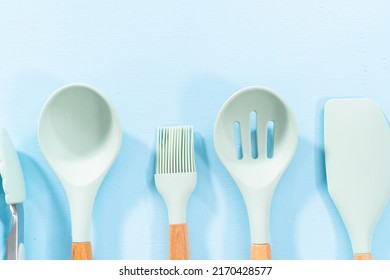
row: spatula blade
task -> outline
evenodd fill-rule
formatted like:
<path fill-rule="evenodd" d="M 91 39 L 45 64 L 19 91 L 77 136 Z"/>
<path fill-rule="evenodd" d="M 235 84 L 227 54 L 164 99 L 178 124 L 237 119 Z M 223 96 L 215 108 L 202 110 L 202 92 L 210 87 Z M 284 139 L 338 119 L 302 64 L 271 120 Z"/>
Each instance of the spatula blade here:
<path fill-rule="evenodd" d="M 376 225 L 387 203 L 390 192 L 390 174 L 389 170 L 390 162 L 390 130 L 386 119 L 378 106 L 372 100 L 360 98 L 352 98 L 350 99 L 335 99 L 328 101 L 325 107 L 324 126 L 324 139 L 327 180 L 329 192 L 344 222 L 350 236 L 354 253 L 371 253 L 371 238 Z"/>

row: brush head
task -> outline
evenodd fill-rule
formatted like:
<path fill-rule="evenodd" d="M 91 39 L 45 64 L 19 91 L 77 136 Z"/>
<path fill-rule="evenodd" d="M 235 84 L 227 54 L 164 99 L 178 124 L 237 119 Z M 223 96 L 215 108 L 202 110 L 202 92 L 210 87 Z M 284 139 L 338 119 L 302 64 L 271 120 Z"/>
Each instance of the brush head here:
<path fill-rule="evenodd" d="M 192 126 L 176 126 L 174 127 L 166 127 L 158 128 L 157 134 L 156 157 L 156 174 L 192 173 L 196 172 L 194 154 L 194 135 Z"/>
<path fill-rule="evenodd" d="M 182 224 L 186 223 L 186 210 L 188 201 L 195 187 L 197 179 L 197 174 L 195 169 L 194 150 L 194 135 L 192 126 L 178 126 L 176 127 L 170 127 L 158 128 L 157 135 L 156 160 L 156 168 L 155 181 L 157 189 L 163 198 L 167 206 L 169 221 L 170 224 Z"/>

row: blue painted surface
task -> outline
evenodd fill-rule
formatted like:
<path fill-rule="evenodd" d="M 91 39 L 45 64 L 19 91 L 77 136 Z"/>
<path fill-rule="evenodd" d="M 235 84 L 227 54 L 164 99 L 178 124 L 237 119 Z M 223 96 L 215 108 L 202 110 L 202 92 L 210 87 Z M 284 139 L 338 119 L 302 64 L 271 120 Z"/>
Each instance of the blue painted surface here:
<path fill-rule="evenodd" d="M 8 131 L 19 154 L 26 179 L 28 200 L 25 204 L 26 252 L 28 259 L 70 259 L 71 241 L 70 216 L 66 196 L 59 181 L 42 156 L 37 142 L 37 127 L 40 111 L 50 94 L 67 83 L 80 82 L 94 86 L 109 98 L 118 111 L 123 126 L 123 144 L 120 155 L 104 182 L 96 199 L 93 217 L 92 240 L 95 259 L 166 259 L 168 252 L 167 214 L 164 203 L 157 192 L 153 182 L 155 133 L 158 126 L 192 124 L 196 131 L 196 160 L 198 172 L 198 184 L 188 206 L 189 235 L 192 259 L 248 259 L 250 246 L 248 222 L 244 203 L 236 186 L 217 158 L 213 145 L 213 127 L 216 116 L 224 101 L 238 89 L 251 85 L 266 86 L 279 93 L 289 104 L 296 115 L 300 135 L 297 153 L 274 195 L 271 214 L 271 238 L 274 259 L 351 259 L 351 245 L 342 221 L 327 192 L 323 147 L 323 104 L 331 97 L 370 97 L 381 106 L 385 114 L 390 115 L 390 3 L 384 0 L 366 1 L 286 1 L 118 1 L 2 1 L 0 5 L 0 122 Z M 376 259 L 390 259 L 390 210 L 388 207 L 376 230 L 373 241 L 373 252 Z M 6 232 L 10 221 L 6 204 L 0 198 L 0 258 L 4 257 Z"/>

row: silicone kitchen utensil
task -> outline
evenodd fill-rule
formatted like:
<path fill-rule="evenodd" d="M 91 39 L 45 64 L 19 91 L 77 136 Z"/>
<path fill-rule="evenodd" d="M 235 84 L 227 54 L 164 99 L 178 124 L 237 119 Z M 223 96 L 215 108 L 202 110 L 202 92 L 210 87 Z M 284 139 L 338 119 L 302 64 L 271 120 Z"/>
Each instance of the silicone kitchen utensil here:
<path fill-rule="evenodd" d="M 259 87 L 248 87 L 238 91 L 225 102 L 217 117 L 214 130 L 214 144 L 218 156 L 238 186 L 246 204 L 249 218 L 251 237 L 251 259 L 271 259 L 271 250 L 269 242 L 269 213 L 273 193 L 281 177 L 294 155 L 298 140 L 298 134 L 296 122 L 293 114 L 285 102 L 273 92 L 267 89 Z"/>
<path fill-rule="evenodd" d="M 4 128 L 0 128 L 0 174 L 2 178 L 2 182 L 5 195 L 5 202 L 10 205 L 10 209 L 12 217 L 12 225 L 6 243 L 6 259 L 11 260 L 19 260 L 25 258 L 24 245 L 24 216 L 23 203 L 26 199 L 26 195 L 24 177 L 19 159 L 9 135 Z"/>
<path fill-rule="evenodd" d="M 324 127 L 324 136 L 327 182 L 329 192 L 344 222 L 352 242 L 354 259 L 371 259 L 371 241 L 373 232 L 389 198 L 390 190 L 390 175 L 389 171 L 390 161 L 390 130 L 386 119 L 380 109 L 373 101 L 363 98 L 349 98 L 345 99 L 332 99 L 325 104 Z"/>
<path fill-rule="evenodd" d="M 193 127 L 189 126 L 181 126 L 179 127 L 172 127 L 158 128 L 157 135 L 156 160 L 156 167 L 155 182 L 158 190 L 165 201 L 168 210 L 169 222 L 170 249 L 169 258 L 172 260 L 189 260 L 189 254 L 188 233 L 186 217 L 186 211 L 188 200 L 196 185 L 197 175 L 195 168 Z"/>
<path fill-rule="evenodd" d="M 96 90 L 86 85 L 78 84 L 71 84 L 58 89 L 48 100 L 42 111 L 39 123 L 39 143 L 43 154 L 64 186 L 70 206 L 72 225 L 72 259 L 92 259 L 92 252 L 90 240 L 90 228 L 93 205 L 96 194 L 105 176 L 116 158 L 121 146 L 122 134 L 119 120 L 116 112 L 108 100 Z"/>

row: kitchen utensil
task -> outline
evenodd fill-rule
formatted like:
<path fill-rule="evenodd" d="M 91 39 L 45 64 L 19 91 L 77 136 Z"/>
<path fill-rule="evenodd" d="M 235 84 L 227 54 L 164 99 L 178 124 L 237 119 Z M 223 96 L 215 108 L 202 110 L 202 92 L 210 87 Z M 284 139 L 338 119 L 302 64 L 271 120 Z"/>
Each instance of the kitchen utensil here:
<path fill-rule="evenodd" d="M 92 250 L 90 240 L 90 230 L 93 205 L 96 194 L 104 178 L 117 156 L 121 146 L 122 134 L 119 120 L 116 112 L 108 100 L 94 88 L 81 84 L 70 84 L 59 89 L 49 98 L 43 109 L 40 117 L 38 133 L 40 146 L 43 154 L 65 188 L 71 210 L 72 230 L 72 259 L 92 259 Z"/>
<path fill-rule="evenodd" d="M 0 174 L 2 178 L 2 183 L 5 195 L 5 200 L 7 204 L 9 204 L 12 217 L 12 225 L 6 241 L 6 260 L 19 260 L 25 258 L 24 245 L 24 214 L 23 203 L 26 199 L 26 195 L 24 178 L 20 162 L 16 151 L 7 131 L 4 128 L 0 127 Z"/>
<path fill-rule="evenodd" d="M 169 258 L 172 260 L 189 260 L 189 254 L 188 233 L 186 217 L 186 210 L 188 201 L 195 187 L 197 178 L 194 155 L 194 143 L 193 128 L 190 126 L 182 126 L 178 127 L 170 127 L 158 128 L 157 135 L 156 158 L 156 168 L 155 181 L 157 189 L 165 201 L 168 211 L 169 223 L 170 249 Z"/>
<path fill-rule="evenodd" d="M 282 175 L 292 159 L 295 152 L 298 140 L 298 134 L 296 122 L 293 113 L 284 101 L 274 93 L 268 89 L 260 87 L 248 87 L 238 91 L 225 102 L 216 119 L 214 131 L 214 145 L 219 158 L 238 186 L 246 204 L 249 218 L 251 237 L 251 259 L 271 259 L 271 248 L 269 242 L 269 216 L 271 200 L 275 189 Z"/>
<path fill-rule="evenodd" d="M 390 190 L 390 175 L 388 169 L 390 165 L 390 130 L 386 119 L 378 106 L 371 100 L 364 98 L 347 98 L 345 99 L 332 99 L 326 103 L 324 117 L 324 136 L 327 182 L 329 192 L 344 222 L 352 242 L 354 259 L 371 259 L 371 241 L 373 232 L 389 198 Z"/>

